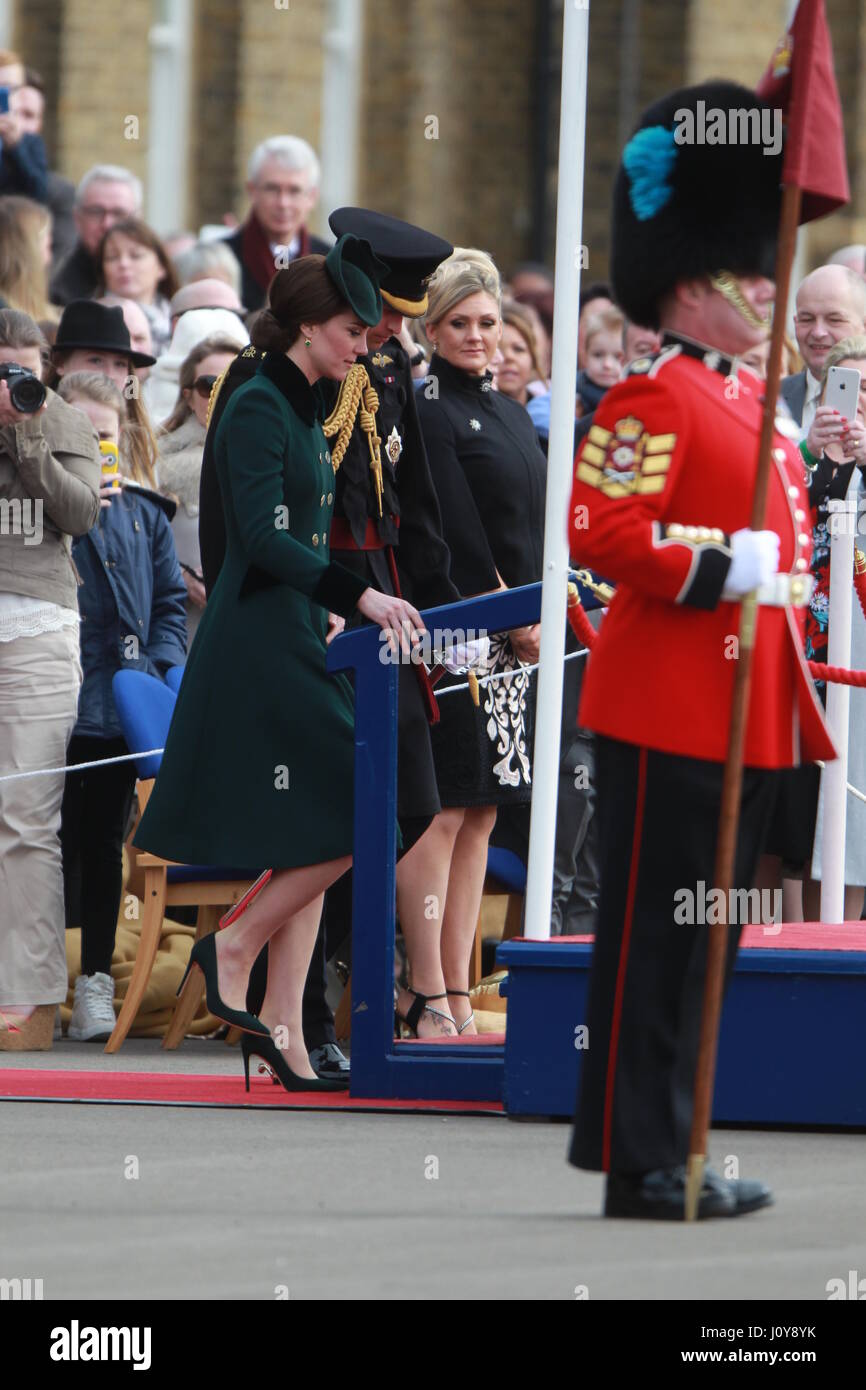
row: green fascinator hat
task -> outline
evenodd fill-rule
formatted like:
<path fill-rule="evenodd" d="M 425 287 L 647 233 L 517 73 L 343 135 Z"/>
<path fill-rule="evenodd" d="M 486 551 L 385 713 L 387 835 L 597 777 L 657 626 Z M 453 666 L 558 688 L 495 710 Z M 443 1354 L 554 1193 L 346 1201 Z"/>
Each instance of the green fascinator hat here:
<path fill-rule="evenodd" d="M 389 272 L 389 267 L 375 255 L 369 242 L 346 232 L 336 243 L 325 256 L 325 267 L 336 287 L 361 322 L 368 326 L 377 324 L 382 314 L 382 300 L 379 288 L 380 283 Z"/>

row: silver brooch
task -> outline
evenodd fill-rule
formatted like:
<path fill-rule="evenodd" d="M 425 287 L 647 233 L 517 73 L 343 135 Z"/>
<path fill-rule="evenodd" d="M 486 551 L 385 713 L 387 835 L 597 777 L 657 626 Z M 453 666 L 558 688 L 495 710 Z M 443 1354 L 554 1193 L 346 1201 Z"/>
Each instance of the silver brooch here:
<path fill-rule="evenodd" d="M 396 465 L 402 453 L 403 449 L 402 441 L 395 425 L 387 439 L 386 444 L 386 452 L 391 464 Z"/>
<path fill-rule="evenodd" d="M 473 417 L 469 420 L 469 424 L 472 429 L 476 431 L 481 430 L 481 424 L 478 419 Z"/>

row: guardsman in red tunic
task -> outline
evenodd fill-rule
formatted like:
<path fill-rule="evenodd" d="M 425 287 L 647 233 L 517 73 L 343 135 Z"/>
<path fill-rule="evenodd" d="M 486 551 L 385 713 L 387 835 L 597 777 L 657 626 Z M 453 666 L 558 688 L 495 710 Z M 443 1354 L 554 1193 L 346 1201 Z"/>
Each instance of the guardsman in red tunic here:
<path fill-rule="evenodd" d="M 783 433 L 775 433 L 764 532 L 748 529 L 758 456 L 764 383 L 736 360 L 769 332 L 782 158 L 754 145 L 679 145 L 676 130 L 683 112 L 761 108 L 753 92 L 719 81 L 673 93 L 648 109 L 624 152 L 614 196 L 612 270 L 616 299 L 630 320 L 663 329 L 661 352 L 633 363 L 626 379 L 607 393 L 577 454 L 569 529 L 572 557 L 617 584 L 584 680 L 579 722 L 596 732 L 601 889 L 588 1004 L 589 1035 L 570 1157 L 576 1166 L 607 1172 L 606 1216 L 682 1219 L 708 932 L 698 901 L 711 889 L 740 621 L 739 599 L 757 586 L 760 600 L 745 748 L 742 807 L 733 888 L 750 889 L 778 790 L 779 769 L 835 755 L 802 653 L 811 543 L 807 494 L 800 454 Z M 707 1170 L 698 1217 L 739 1215 L 772 1202 L 760 1181 L 727 1181 Z M 729 929 L 728 980 L 740 936 L 741 919 Z"/>

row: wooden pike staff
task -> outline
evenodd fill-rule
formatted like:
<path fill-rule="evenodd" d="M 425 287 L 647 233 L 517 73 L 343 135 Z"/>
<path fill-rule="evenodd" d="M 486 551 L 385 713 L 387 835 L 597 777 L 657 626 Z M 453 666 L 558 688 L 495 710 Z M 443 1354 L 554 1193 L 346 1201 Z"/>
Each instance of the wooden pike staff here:
<path fill-rule="evenodd" d="M 726 920 L 710 925 L 686 1183 L 685 1220 L 696 1220 L 705 1164 L 712 1103 L 729 926 Z M 738 657 L 731 710 L 728 747 L 724 771 L 713 884 L 724 893 L 723 901 L 729 904 L 734 870 L 741 800 L 744 746 L 751 684 L 752 659 L 758 614 L 757 594 L 753 592 L 741 601 Z M 776 293 L 757 470 L 750 521 L 752 530 L 763 530 L 771 462 L 771 454 L 785 330 L 785 312 L 800 215 L 801 188 L 793 184 L 783 187 L 775 272 Z"/>

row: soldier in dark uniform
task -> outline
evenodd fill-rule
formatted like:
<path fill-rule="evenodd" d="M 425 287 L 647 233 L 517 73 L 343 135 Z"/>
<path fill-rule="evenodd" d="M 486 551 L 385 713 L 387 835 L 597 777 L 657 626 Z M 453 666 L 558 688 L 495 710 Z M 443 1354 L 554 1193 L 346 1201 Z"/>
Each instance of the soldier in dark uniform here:
<path fill-rule="evenodd" d="M 781 768 L 834 755 L 801 651 L 811 541 L 802 460 L 781 432 L 773 440 L 764 532 L 749 529 L 762 423 L 762 383 L 736 360 L 767 333 L 772 301 L 782 157 L 758 145 L 680 145 L 675 132 L 684 112 L 763 110 L 754 92 L 719 81 L 675 92 L 649 108 L 625 149 L 614 192 L 612 274 L 617 301 L 632 321 L 664 329 L 660 353 L 631 363 L 627 378 L 607 392 L 577 453 L 570 523 L 571 554 L 618 585 L 586 671 L 578 722 L 595 732 L 601 882 L 587 1016 L 589 1035 L 570 1157 L 573 1165 L 608 1173 L 605 1215 L 682 1220 L 708 936 L 703 914 L 688 911 L 687 897 L 712 880 L 735 667 L 731 637 L 740 631 L 740 599 L 756 588 L 760 605 L 744 754 L 742 805 L 732 890 L 750 888 L 772 813 Z M 697 1217 L 734 1217 L 770 1204 L 771 1194 L 758 1180 L 725 1180 L 706 1168 Z M 727 980 L 733 970 L 742 921 L 742 892 L 728 931 Z"/>
<path fill-rule="evenodd" d="M 450 555 L 442 538 L 439 508 L 419 427 L 409 357 L 398 340 L 404 316 L 420 316 L 426 309 L 425 281 L 453 249 L 447 241 L 400 220 L 363 209 L 342 208 L 328 219 L 337 237 L 350 229 L 370 240 L 378 256 L 392 268 L 383 283 L 383 317 L 368 334 L 368 350 L 340 388 L 321 385 L 331 392 L 326 430 L 337 466 L 330 546 L 335 559 L 386 592 L 400 592 L 419 608 L 455 602 L 460 596 L 449 577 Z M 425 1029 L 451 1032 L 439 957 L 439 919 L 425 915 L 425 904 L 434 896 L 444 905 L 447 882 L 436 889 L 436 817 L 440 808 L 429 738 L 429 720 L 435 717 L 435 704 L 422 666 L 400 666 L 398 753 L 398 817 L 404 842 L 397 872 L 398 908 L 412 968 L 412 988 L 397 1004 L 415 1030 L 426 1013 Z M 200 536 L 203 575 L 208 593 L 217 579 L 225 545 L 221 502 L 212 457 L 212 439 L 225 403 L 235 388 L 254 373 L 260 353 L 251 345 L 233 362 L 213 402 L 201 473 Z M 346 1071 L 348 1064 L 337 1047 L 332 1015 L 324 998 L 325 931 L 320 928 L 304 999 L 304 1032 L 315 1070 L 327 1077 Z M 329 925 L 329 943 L 334 950 L 351 919 L 350 877 L 345 875 L 338 891 L 328 896 L 324 919 Z M 253 980 L 250 998 L 254 1006 L 256 985 Z"/>

